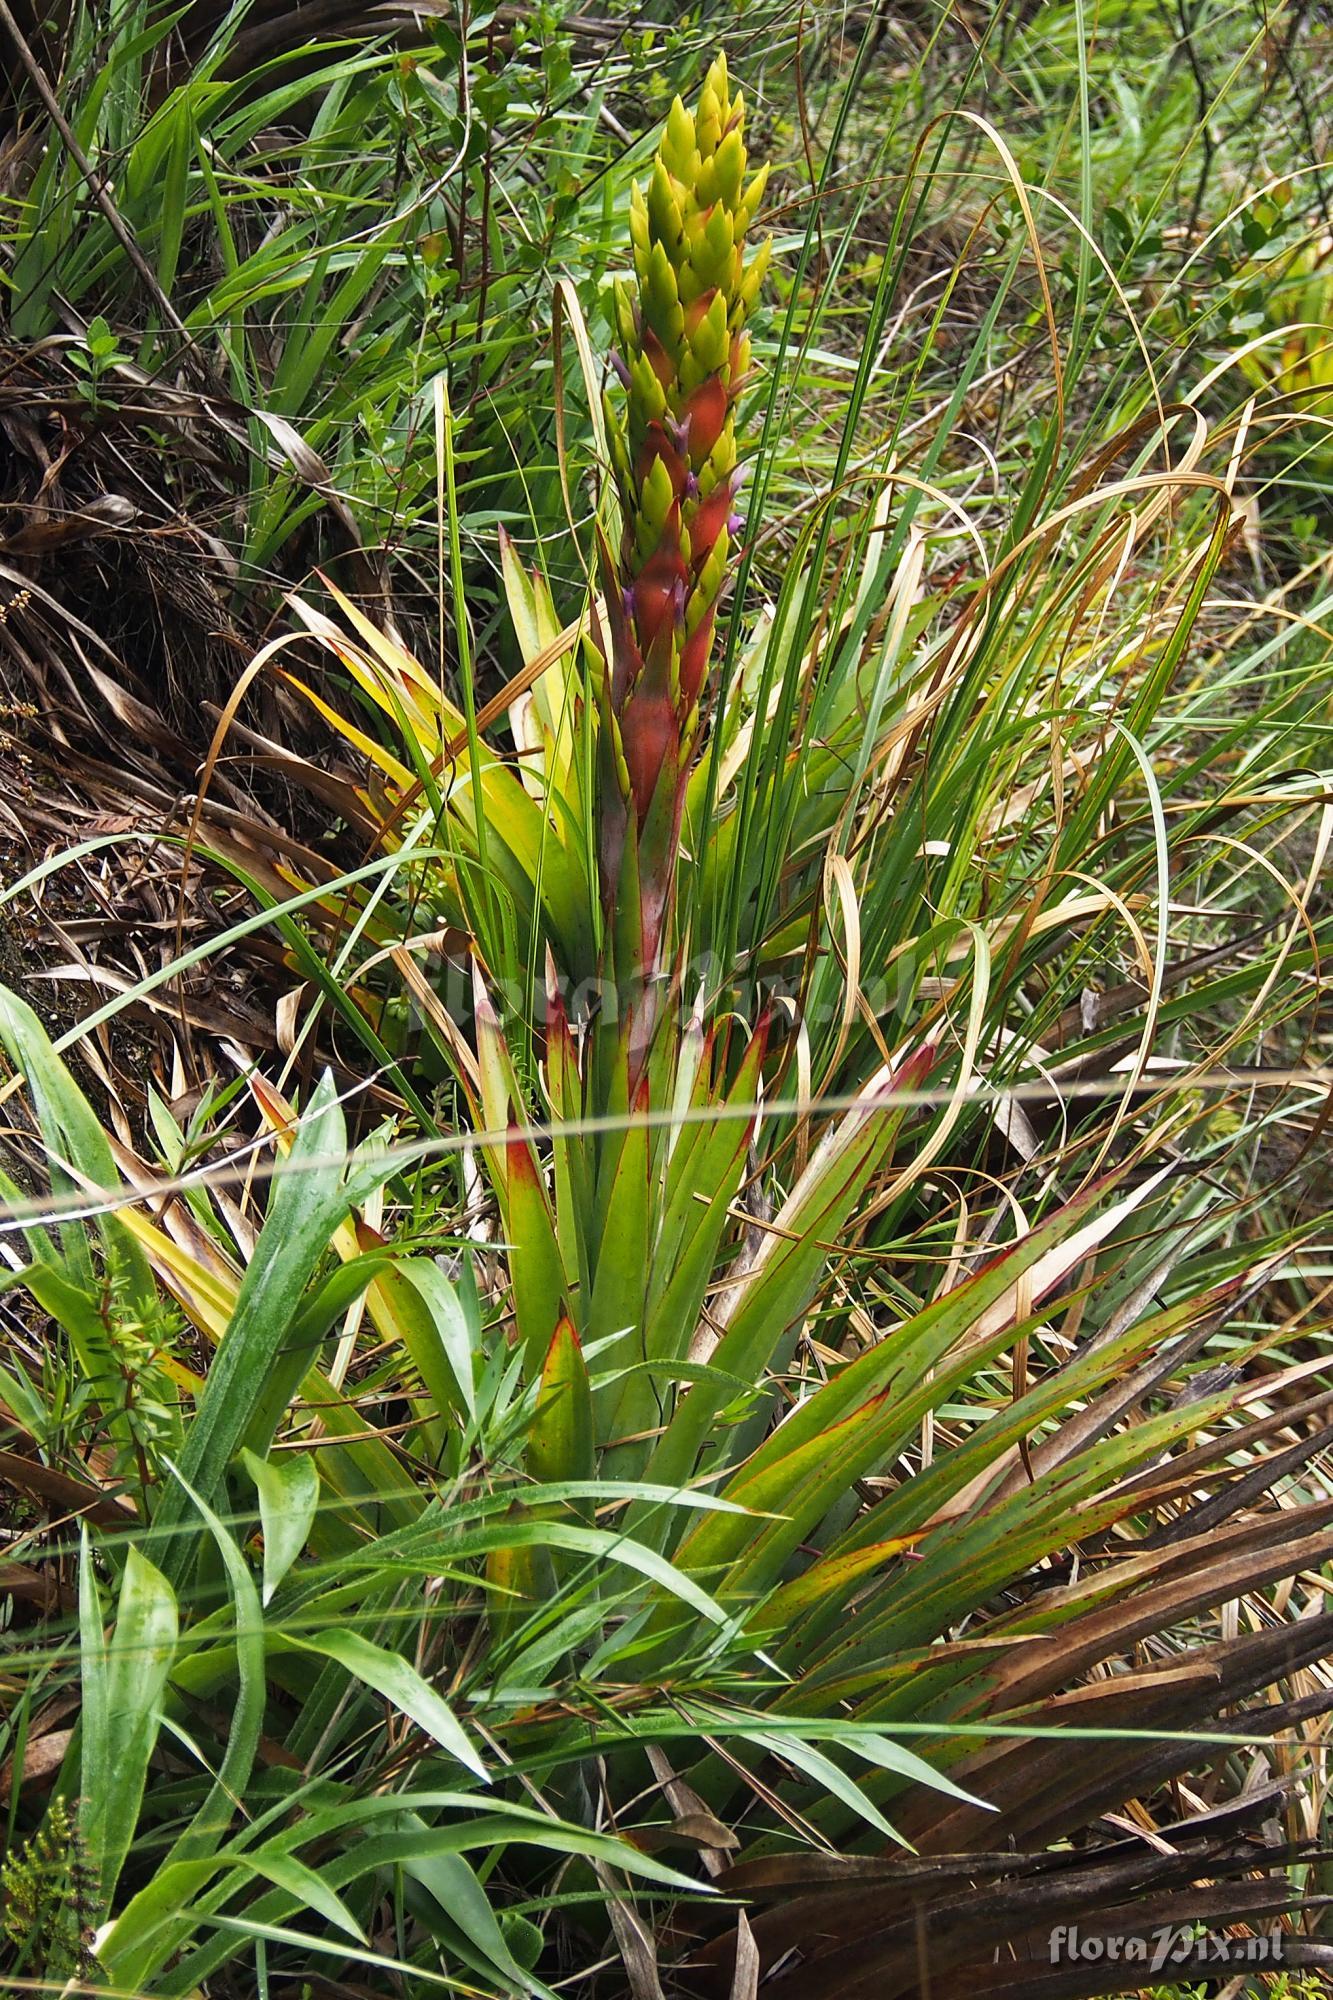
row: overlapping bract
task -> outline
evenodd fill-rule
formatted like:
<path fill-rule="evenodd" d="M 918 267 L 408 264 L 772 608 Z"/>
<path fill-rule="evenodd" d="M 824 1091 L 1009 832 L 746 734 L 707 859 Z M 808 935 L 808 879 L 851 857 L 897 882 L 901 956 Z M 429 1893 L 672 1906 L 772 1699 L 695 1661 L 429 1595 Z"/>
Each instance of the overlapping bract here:
<path fill-rule="evenodd" d="M 624 522 L 619 557 L 605 550 L 610 644 L 603 719 L 602 888 L 608 915 L 639 912 L 643 972 L 650 974 L 658 963 L 674 868 L 685 782 L 697 738 L 716 615 L 740 525 L 735 512 L 741 479 L 733 409 L 749 367 L 748 319 L 768 265 L 768 242 L 746 263 L 743 244 L 767 182 L 763 168 L 747 184 L 743 97 L 730 91 L 725 59 L 716 59 L 692 115 L 677 98 L 672 107 L 647 188 L 634 190 L 630 215 L 636 284 L 617 286 L 618 371 L 626 393 L 623 419 L 608 397 L 608 425 Z M 633 840 L 633 879 L 624 881 L 626 845 Z"/>

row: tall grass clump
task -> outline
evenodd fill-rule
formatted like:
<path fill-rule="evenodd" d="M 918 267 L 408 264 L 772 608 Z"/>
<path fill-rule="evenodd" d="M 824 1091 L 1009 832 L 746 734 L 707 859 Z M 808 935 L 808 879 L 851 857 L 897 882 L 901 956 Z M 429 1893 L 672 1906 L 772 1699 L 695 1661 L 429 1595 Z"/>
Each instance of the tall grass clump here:
<path fill-rule="evenodd" d="M 605 287 L 561 285 L 588 413 L 557 504 L 494 546 L 517 671 L 501 680 L 470 607 L 453 390 L 431 386 L 446 654 L 427 664 L 334 583 L 256 656 L 223 715 L 183 844 L 243 886 L 286 974 L 281 1062 L 232 1048 L 201 1102 L 152 1105 L 153 1148 L 106 1133 L 36 1014 L 10 994 L 0 1021 L 30 1144 L 7 1195 L 15 1351 L 0 1367 L 11 1477 L 28 1508 L 8 1560 L 39 1608 L 6 1659 L 11 1876 L 33 1917 L 8 1943 L 10 1976 L 155 1995 L 278 1991 L 746 1996 L 1115 1993 L 1119 1966 L 1051 1961 L 1052 1928 L 1285 1927 L 1286 1965 L 1324 1962 L 1301 1911 L 1315 1907 L 1333 1509 L 1318 1226 L 1281 1184 L 1317 1152 L 1325 1090 L 1299 1045 L 1327 944 L 1326 603 L 1281 620 L 1239 593 L 1233 438 L 1182 390 L 1095 430 L 1085 325 L 1065 338 L 1022 174 L 997 144 L 1006 207 L 979 324 L 942 355 L 943 304 L 909 364 L 895 350 L 895 303 L 939 197 L 929 133 L 883 215 L 883 252 L 830 457 L 805 510 L 765 513 L 789 479 L 820 222 L 779 247 L 783 304 L 766 299 L 765 170 L 748 160 L 746 101 L 719 56 L 690 109 L 673 103 Z M 287 773 L 338 809 L 360 857 L 348 866 L 206 796 L 233 717 L 266 679 L 326 724 L 337 752 Z M 1035 312 L 1045 372 L 1001 498 L 965 478 L 979 384 L 997 343 Z M 887 366 L 938 392 L 928 428 L 886 409 Z M 597 485 L 590 520 L 563 506 L 577 448 Z"/>

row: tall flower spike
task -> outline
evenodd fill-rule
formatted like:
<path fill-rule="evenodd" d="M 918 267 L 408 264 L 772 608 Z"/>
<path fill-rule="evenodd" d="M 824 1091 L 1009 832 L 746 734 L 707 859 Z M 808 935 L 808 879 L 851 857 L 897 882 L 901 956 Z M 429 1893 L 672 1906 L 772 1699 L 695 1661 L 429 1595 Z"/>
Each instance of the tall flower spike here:
<path fill-rule="evenodd" d="M 770 256 L 768 240 L 745 262 L 744 239 L 764 193 L 766 166 L 747 183 L 743 96 L 730 90 L 725 56 L 713 62 L 693 115 L 677 98 L 671 107 L 647 187 L 632 191 L 630 222 L 635 282 L 616 285 L 615 316 L 621 351 L 615 371 L 624 388 L 623 414 L 608 395 L 607 418 L 623 521 L 621 551 L 603 550 L 610 632 L 603 709 L 601 888 L 618 969 L 648 983 L 661 970 L 686 784 L 698 738 L 718 603 L 729 576 L 740 479 L 733 410 L 751 360 L 746 326 Z"/>

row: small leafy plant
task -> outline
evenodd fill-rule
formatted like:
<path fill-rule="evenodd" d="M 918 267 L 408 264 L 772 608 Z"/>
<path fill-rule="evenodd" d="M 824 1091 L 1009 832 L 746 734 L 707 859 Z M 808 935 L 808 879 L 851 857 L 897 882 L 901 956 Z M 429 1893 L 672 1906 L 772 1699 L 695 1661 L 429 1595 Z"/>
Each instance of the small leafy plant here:
<path fill-rule="evenodd" d="M 88 323 L 82 344 L 70 348 L 70 363 L 81 379 L 82 391 L 92 414 L 97 415 L 108 404 L 102 393 L 103 386 L 117 366 L 129 359 L 121 350 L 116 335 L 100 315 L 96 315 Z"/>

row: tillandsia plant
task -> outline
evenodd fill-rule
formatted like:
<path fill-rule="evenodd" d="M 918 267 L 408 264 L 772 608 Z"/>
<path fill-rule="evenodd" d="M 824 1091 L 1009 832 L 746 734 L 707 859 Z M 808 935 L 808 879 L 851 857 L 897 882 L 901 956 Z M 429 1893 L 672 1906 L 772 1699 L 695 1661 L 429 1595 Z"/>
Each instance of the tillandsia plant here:
<path fill-rule="evenodd" d="M 650 995 L 667 947 L 686 789 L 700 730 L 719 602 L 728 580 L 741 525 L 736 509 L 741 483 L 734 407 L 749 374 L 750 343 L 746 328 L 770 257 L 769 239 L 746 262 L 746 239 L 768 179 L 765 165 L 747 182 L 743 95 L 730 89 L 725 56 L 716 58 L 692 115 L 677 97 L 671 109 L 646 191 L 634 187 L 630 215 L 635 287 L 617 282 L 614 304 L 621 352 L 612 359 L 627 396 L 623 423 L 609 397 L 605 412 L 623 520 L 619 556 L 601 540 L 609 644 L 602 676 L 599 841 L 603 909 L 613 966 L 646 989 L 636 1039 L 640 1054 L 649 1037 Z"/>
<path fill-rule="evenodd" d="M 211 1171 L 232 1114 L 152 1114 L 160 1161 L 109 1141 L 29 1008 L 0 993 L 0 1039 L 33 1107 L 25 1180 L 65 1199 L 7 1243 L 8 1283 L 57 1327 L 0 1360 L 7 1475 L 48 1513 L 6 1556 L 4 1582 L 54 1570 L 55 1623 L 4 1664 L 22 1690 L 8 1737 L 25 1843 L 47 1812 L 44 1778 L 83 1831 L 94 1977 L 124 1993 L 263 1992 L 289 1981 L 426 1995 L 731 1996 L 841 2000 L 1094 1992 L 1109 1967 L 1051 1962 L 1052 1928 L 1243 1920 L 1287 1906 L 1302 1883 L 1256 1878 L 1256 1829 L 1288 1815 L 1264 1861 L 1304 1863 L 1304 1823 L 1256 1745 L 1324 1714 L 1308 1675 L 1333 1635 L 1317 1570 L 1333 1555 L 1333 1499 L 1319 1470 L 1330 1406 L 1301 1313 L 1318 1281 L 1236 1171 L 1211 1069 L 1299 1006 L 1333 925 L 1280 907 L 1275 931 L 1249 923 L 1238 828 L 1269 863 L 1285 830 L 1327 829 L 1313 688 L 1326 662 L 1230 624 L 1203 701 L 1169 695 L 1232 528 L 1228 492 L 1166 452 L 1172 429 L 1146 394 L 1127 430 L 1066 456 L 1054 398 L 1005 459 L 1018 499 L 977 506 L 978 573 L 955 588 L 931 581 L 932 540 L 955 526 L 918 480 L 831 481 L 828 535 L 801 539 L 772 609 L 744 608 L 725 696 L 708 694 L 704 543 L 728 565 L 736 461 L 696 466 L 695 392 L 730 442 L 739 374 L 690 374 L 682 305 L 673 414 L 624 418 L 619 524 L 603 493 L 607 603 L 562 620 L 546 578 L 500 549 L 522 669 L 487 701 L 473 680 L 448 398 L 441 429 L 458 682 L 425 667 L 352 605 L 305 622 L 365 700 L 370 726 L 341 725 L 362 766 L 313 776 L 376 852 L 350 869 L 220 813 L 201 834 L 267 900 L 293 967 L 372 1058 L 333 1038 L 348 1089 L 399 1087 L 395 1132 L 428 1148 L 352 1145 L 332 1081 L 298 1093 L 262 1055 L 218 1093 L 282 1164 L 271 1190 Z M 719 158 L 737 215 L 735 103 L 717 71 L 692 126 L 673 111 L 660 184 L 683 218 L 670 256 L 644 198 L 642 292 L 665 257 L 677 288 Z M 655 764 L 643 707 L 644 826 L 685 787 L 684 856 L 666 848 L 654 938 L 636 886 L 623 944 L 600 935 L 645 851 L 625 733 L 649 627 L 677 695 Z M 912 249 L 909 204 L 894 221 L 864 343 L 878 353 Z M 603 984 L 653 989 L 651 1034 L 579 998 L 602 953 Z M 993 347 L 1019 247 L 971 351 L 947 358 L 955 411 Z M 65 1918 L 4 1971 L 62 1977 L 80 1945 Z M 679 538 L 668 622 L 644 582 L 675 508 Z M 630 379 L 663 337 L 631 293 L 621 339 Z M 730 940 L 726 965 L 685 983 L 684 934 Z M 392 975 L 417 1009 L 422 1042 L 392 1038 L 382 996 Z M 656 533 L 626 542 L 665 466 L 671 496 Z M 77 1562 L 77 1660 L 57 1622 Z M 624 837 L 612 882 L 601 830 L 618 811 Z M 615 620 L 633 672 L 615 709 Z M 1264 686 L 1221 723 L 1217 690 Z M 322 1021 L 284 1014 L 302 1052 Z M 865 404 L 849 401 L 844 471 Z"/>

